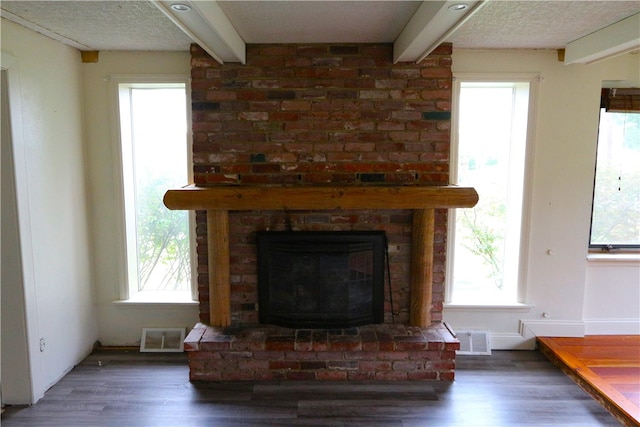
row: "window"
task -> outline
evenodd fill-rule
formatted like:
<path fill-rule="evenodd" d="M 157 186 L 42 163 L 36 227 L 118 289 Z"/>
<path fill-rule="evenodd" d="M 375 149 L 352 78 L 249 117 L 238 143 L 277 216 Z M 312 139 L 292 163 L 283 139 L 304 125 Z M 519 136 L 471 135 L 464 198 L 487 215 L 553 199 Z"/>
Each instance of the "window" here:
<path fill-rule="evenodd" d="M 118 98 L 119 135 L 124 219 L 124 242 L 126 257 L 126 283 L 122 288 L 122 299 L 145 302 L 157 301 L 170 302 L 183 302 L 192 300 L 192 285 L 194 274 L 191 261 L 194 250 L 191 234 L 192 224 L 191 214 L 187 211 L 171 211 L 164 206 L 162 200 L 167 189 L 183 186 L 191 180 L 188 172 L 190 158 L 187 129 L 187 97 L 186 84 L 184 80 L 173 82 L 115 81 Z"/>
<path fill-rule="evenodd" d="M 640 90 L 613 90 L 603 90 L 603 96 L 599 127 L 590 237 L 590 248 L 597 248 L 605 250 L 640 248 L 640 104 Z M 625 91 L 631 91 L 625 96 Z"/>
<path fill-rule="evenodd" d="M 523 262 L 524 256 L 523 243 L 526 233 L 524 228 L 528 140 L 528 125 L 532 101 L 530 94 L 535 78 L 528 75 L 525 79 L 500 81 L 480 79 L 456 78 L 454 89 L 457 119 L 452 146 L 452 181 L 458 185 L 475 187 L 479 195 L 479 203 L 473 209 L 458 209 L 450 213 L 447 302 L 455 304 L 509 304 L 518 302 L 518 293 L 524 274 Z"/>

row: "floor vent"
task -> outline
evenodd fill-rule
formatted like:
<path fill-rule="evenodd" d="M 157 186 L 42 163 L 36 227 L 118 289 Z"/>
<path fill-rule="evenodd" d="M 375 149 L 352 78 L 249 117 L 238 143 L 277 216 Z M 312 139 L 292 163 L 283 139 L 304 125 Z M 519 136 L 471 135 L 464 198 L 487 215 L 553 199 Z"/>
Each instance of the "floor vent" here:
<path fill-rule="evenodd" d="M 491 355 L 490 331 L 486 330 L 462 330 L 456 332 L 457 337 L 460 342 L 460 350 L 456 351 L 458 355 Z"/>

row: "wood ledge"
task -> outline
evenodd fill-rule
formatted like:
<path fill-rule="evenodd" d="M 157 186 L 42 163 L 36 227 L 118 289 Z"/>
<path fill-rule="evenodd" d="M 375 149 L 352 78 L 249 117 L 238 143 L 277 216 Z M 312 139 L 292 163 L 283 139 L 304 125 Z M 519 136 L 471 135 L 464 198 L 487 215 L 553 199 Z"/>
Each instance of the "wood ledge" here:
<path fill-rule="evenodd" d="M 164 203 L 167 208 L 174 210 L 299 210 L 315 209 L 319 210 L 372 209 L 421 209 L 474 207 L 478 200 L 478 195 L 474 188 L 448 185 L 444 186 L 293 186 L 287 187 L 225 186 L 203 187 L 190 185 L 182 188 L 168 190 L 164 197 Z"/>

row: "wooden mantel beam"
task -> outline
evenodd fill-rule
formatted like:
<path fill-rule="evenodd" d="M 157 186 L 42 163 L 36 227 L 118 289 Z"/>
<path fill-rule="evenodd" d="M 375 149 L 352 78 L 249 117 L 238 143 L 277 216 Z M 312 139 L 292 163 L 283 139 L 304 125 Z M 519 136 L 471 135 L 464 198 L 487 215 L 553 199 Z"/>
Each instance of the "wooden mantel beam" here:
<path fill-rule="evenodd" d="M 478 200 L 477 192 L 473 188 L 452 186 L 380 186 L 270 187 L 228 186 L 206 187 L 188 186 L 167 191 L 164 197 L 164 203 L 171 210 L 207 210 L 207 230 L 210 308 L 210 325 L 215 326 L 228 326 L 230 322 L 229 226 L 228 211 L 233 210 L 325 210 L 358 209 L 410 209 L 414 210 L 411 273 L 410 325 L 424 327 L 429 327 L 432 298 L 432 278 L 435 208 L 462 208 L 475 206 Z"/>
<path fill-rule="evenodd" d="M 167 191 L 164 197 L 164 203 L 169 209 L 180 210 L 312 210 L 379 209 L 413 209 L 474 207 L 478 200 L 478 196 L 474 188 L 453 186 L 312 186 L 270 187 L 230 186 L 200 187 L 193 185 Z"/>

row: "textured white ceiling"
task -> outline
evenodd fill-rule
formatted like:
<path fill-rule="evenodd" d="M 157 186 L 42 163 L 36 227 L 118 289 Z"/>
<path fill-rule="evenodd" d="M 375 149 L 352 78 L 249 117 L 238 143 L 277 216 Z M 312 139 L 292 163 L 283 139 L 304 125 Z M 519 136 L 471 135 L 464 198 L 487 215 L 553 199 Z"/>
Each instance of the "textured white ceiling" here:
<path fill-rule="evenodd" d="M 640 12 L 640 1 L 619 1 L 615 0 L 601 1 L 489 1 L 461 28 L 449 39 L 457 48 L 563 48 L 566 44 L 634 14 Z"/>
<path fill-rule="evenodd" d="M 303 1 L 288 0 L 270 1 L 219 0 L 220 5 L 246 43 L 392 42 L 420 4 L 419 1 L 394 0 L 376 1 Z M 13 1 L 1 0 L 0 8 L 4 17 L 83 50 L 176 50 L 187 51 L 191 40 L 149 1 Z M 542 0 L 534 1 L 510 0 L 490 0 L 448 39 L 458 48 L 523 48 L 554 49 L 563 47 L 569 42 L 614 23 L 626 17 L 640 12 L 640 1 L 592 1 L 588 0 L 576 1 Z"/>
<path fill-rule="evenodd" d="M 83 50 L 151 50 L 188 51 L 191 40 L 156 7 L 148 1 L 14 1 L 1 0 L 0 5 L 2 16 L 63 42 Z"/>

